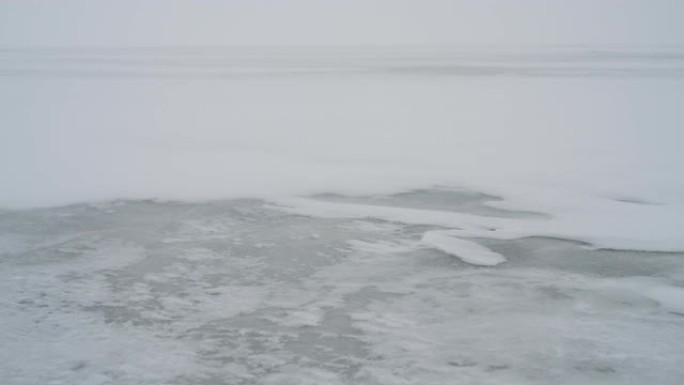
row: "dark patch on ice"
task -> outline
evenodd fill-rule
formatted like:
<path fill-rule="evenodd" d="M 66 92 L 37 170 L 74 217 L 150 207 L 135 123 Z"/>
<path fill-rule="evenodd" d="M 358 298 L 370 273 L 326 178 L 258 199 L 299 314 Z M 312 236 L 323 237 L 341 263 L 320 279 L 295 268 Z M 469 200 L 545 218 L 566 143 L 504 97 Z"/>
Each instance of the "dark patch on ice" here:
<path fill-rule="evenodd" d="M 510 368 L 510 366 L 506 364 L 502 364 L 498 365 L 489 365 L 486 367 L 486 371 L 488 372 L 492 372 L 505 370 Z"/>
<path fill-rule="evenodd" d="M 620 202 L 633 204 L 640 205 L 657 206 L 661 205 L 661 204 L 654 202 L 652 202 L 638 198 L 632 197 L 617 197 L 619 198 L 614 198 L 614 200 Z"/>
<path fill-rule="evenodd" d="M 537 288 L 538 291 L 547 297 L 554 300 L 568 300 L 574 298 L 568 294 L 567 290 L 568 289 L 564 290 L 558 287 L 552 286 L 541 286 Z"/>
<path fill-rule="evenodd" d="M 616 373 L 616 370 L 612 366 L 593 363 L 591 362 L 582 362 L 574 366 L 574 368 L 579 371 L 591 371 L 600 373 L 605 374 L 609 374 Z"/>
<path fill-rule="evenodd" d="M 72 371 L 78 371 L 83 369 L 87 366 L 87 362 L 83 361 L 79 361 L 75 363 L 71 368 Z"/>
<path fill-rule="evenodd" d="M 546 214 L 523 211 L 513 211 L 489 207 L 484 203 L 495 201 L 502 201 L 501 197 L 479 192 L 467 190 L 459 190 L 444 188 L 435 188 L 433 189 L 419 189 L 387 195 L 359 196 L 350 196 L 333 193 L 319 194 L 313 196 L 314 199 L 333 202 L 359 204 L 427 210 L 432 210 L 467 213 L 485 216 L 516 218 L 546 217 Z"/>
<path fill-rule="evenodd" d="M 473 361 L 467 360 L 453 360 L 448 362 L 448 365 L 456 367 L 473 367 L 477 365 L 477 363 Z"/>

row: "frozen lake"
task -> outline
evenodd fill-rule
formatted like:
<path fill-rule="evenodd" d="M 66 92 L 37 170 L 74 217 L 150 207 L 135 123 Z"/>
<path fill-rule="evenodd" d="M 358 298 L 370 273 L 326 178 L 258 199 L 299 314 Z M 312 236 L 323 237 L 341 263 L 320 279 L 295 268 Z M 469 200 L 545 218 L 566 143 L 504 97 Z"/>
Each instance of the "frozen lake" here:
<path fill-rule="evenodd" d="M 256 49 L 143 47 L 139 48 L 0 49 L 0 308 L 0 382 L 8 384 L 254 385 L 417 384 L 680 384 L 684 373 L 684 181 L 683 144 L 684 54 L 680 47 L 552 47 L 544 49 L 500 48 L 484 50 L 397 49 Z"/>

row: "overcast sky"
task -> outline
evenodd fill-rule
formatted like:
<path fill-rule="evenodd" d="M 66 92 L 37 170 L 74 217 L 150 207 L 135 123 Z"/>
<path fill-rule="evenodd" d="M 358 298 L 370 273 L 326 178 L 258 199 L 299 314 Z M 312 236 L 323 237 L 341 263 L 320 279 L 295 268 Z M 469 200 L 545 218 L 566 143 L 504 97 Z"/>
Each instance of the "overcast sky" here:
<path fill-rule="evenodd" d="M 201 45 L 257 44 L 262 45 L 395 44 L 684 44 L 684 1 L 680 0 L 320 0 L 117 0 L 104 1 L 83 0 L 1 0 L 0 5 L 0 46 L 50 46 Z"/>

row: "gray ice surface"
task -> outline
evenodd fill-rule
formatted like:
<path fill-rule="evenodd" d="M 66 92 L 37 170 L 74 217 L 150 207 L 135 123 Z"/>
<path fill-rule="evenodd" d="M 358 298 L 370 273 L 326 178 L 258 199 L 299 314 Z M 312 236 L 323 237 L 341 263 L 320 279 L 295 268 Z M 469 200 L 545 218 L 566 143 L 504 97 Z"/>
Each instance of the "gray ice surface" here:
<path fill-rule="evenodd" d="M 435 228 L 369 219 L 323 219 L 289 214 L 255 199 L 204 203 L 122 201 L 0 213 L 0 376 L 3 384 L 196 384 L 200 385 L 297 384 L 680 384 L 684 374 L 684 315 L 658 301 L 657 290 L 684 290 L 684 254 L 594 250 L 571 240 L 529 238 L 511 241 L 475 240 L 508 258 L 508 262 L 493 268 L 476 267 L 420 244 L 422 233 Z M 484 194 L 434 189 L 377 197 L 319 196 L 315 199 L 462 211 L 483 215 L 530 216 L 483 207 L 482 203 L 495 198 Z"/>

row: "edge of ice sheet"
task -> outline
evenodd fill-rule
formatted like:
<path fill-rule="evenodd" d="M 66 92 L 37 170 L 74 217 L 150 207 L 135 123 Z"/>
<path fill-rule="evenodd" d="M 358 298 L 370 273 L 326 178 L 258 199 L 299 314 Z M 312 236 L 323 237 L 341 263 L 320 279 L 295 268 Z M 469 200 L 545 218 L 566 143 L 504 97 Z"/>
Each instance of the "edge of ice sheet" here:
<path fill-rule="evenodd" d="M 656 207 L 647 212 L 619 202 L 606 202 L 602 205 L 592 200 L 586 200 L 586 206 L 578 205 L 560 210 L 551 210 L 551 218 L 503 218 L 453 212 L 360 204 L 339 203 L 300 198 L 276 200 L 267 206 L 295 214 L 324 218 L 373 218 L 393 222 L 418 225 L 430 225 L 445 228 L 442 234 L 459 238 L 483 238 L 507 240 L 529 237 L 549 237 L 580 241 L 601 249 L 654 251 L 659 252 L 671 252 L 684 250 L 684 237 L 677 235 L 677 229 L 684 227 L 684 219 L 678 218 L 672 213 L 664 211 L 662 207 Z"/>
<path fill-rule="evenodd" d="M 494 266 L 502 263 L 506 261 L 506 257 L 494 252 L 489 249 L 474 242 L 463 239 L 453 237 L 438 231 L 429 231 L 424 234 L 422 238 L 422 242 L 427 245 L 448 254 L 456 257 L 469 264 L 484 266 Z"/>
<path fill-rule="evenodd" d="M 684 315 L 684 288 L 673 286 L 658 286 L 647 289 L 645 295 L 649 298 L 659 303 L 662 307 L 671 312 Z"/>

